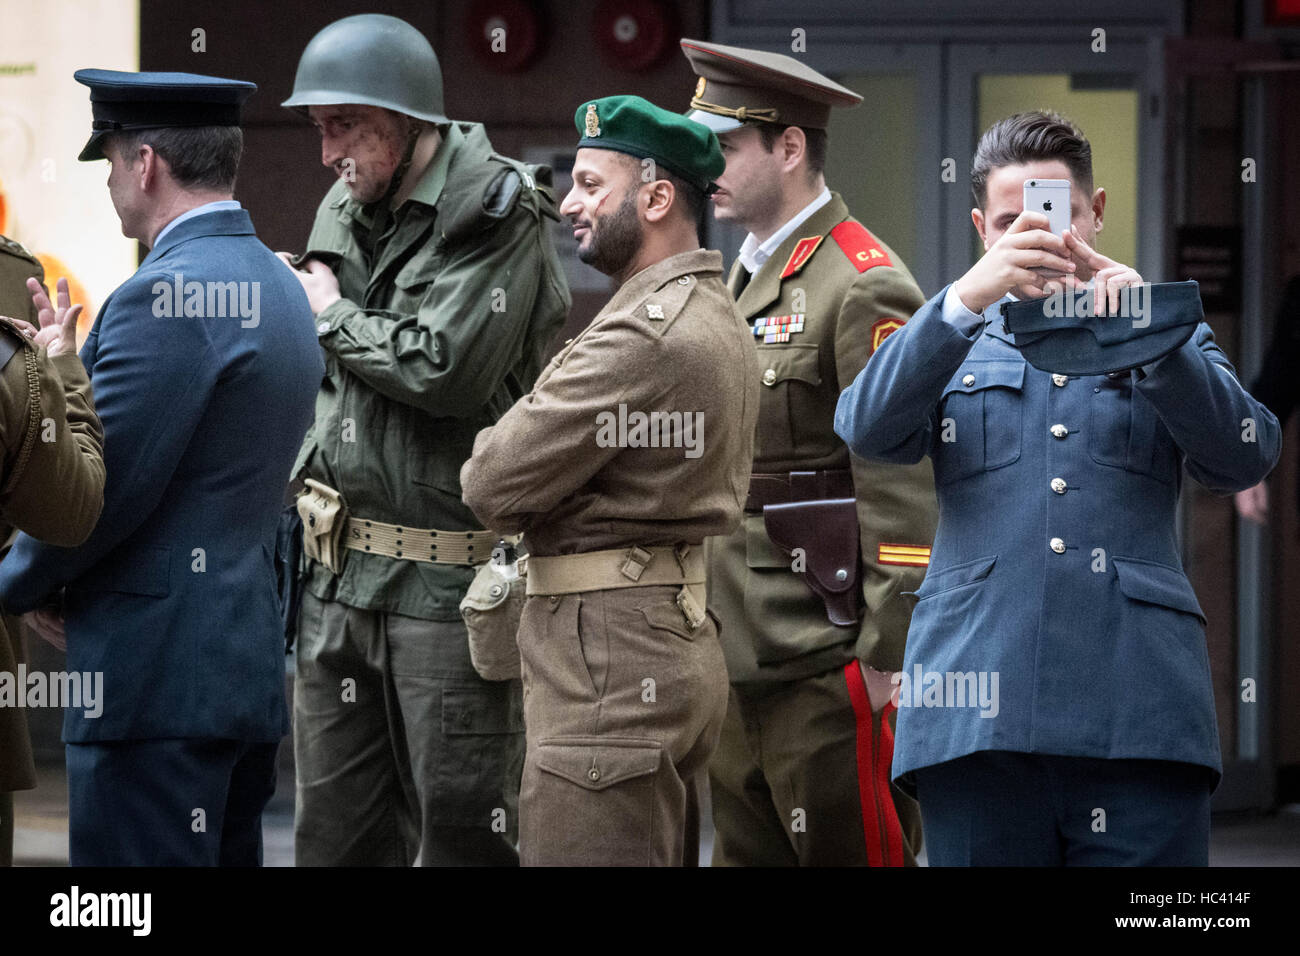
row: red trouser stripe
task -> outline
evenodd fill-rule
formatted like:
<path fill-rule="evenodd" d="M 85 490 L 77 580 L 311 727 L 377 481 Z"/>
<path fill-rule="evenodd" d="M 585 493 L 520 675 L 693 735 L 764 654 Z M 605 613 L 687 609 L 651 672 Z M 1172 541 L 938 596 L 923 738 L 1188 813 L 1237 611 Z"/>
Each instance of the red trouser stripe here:
<path fill-rule="evenodd" d="M 901 827 L 890 789 L 890 773 L 893 751 L 893 736 L 887 720 L 894 707 L 892 701 L 887 702 L 880 715 L 881 731 L 878 747 L 873 738 L 871 705 L 859 663 L 855 660 L 846 665 L 845 674 L 849 694 L 855 715 L 859 790 L 869 866 L 904 866 Z"/>

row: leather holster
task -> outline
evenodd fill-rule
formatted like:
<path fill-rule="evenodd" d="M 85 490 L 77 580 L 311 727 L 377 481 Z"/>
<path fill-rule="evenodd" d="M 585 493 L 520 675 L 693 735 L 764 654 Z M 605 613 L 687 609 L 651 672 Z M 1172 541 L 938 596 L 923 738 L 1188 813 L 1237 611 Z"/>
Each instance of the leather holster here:
<path fill-rule="evenodd" d="M 856 498 L 844 498 L 769 505 L 763 507 L 764 524 L 769 538 L 774 545 L 792 557 L 792 568 L 810 589 L 822 599 L 829 620 L 840 627 L 857 625 L 864 609 L 860 585 L 860 548 Z M 793 553 L 801 549 L 802 562 Z"/>

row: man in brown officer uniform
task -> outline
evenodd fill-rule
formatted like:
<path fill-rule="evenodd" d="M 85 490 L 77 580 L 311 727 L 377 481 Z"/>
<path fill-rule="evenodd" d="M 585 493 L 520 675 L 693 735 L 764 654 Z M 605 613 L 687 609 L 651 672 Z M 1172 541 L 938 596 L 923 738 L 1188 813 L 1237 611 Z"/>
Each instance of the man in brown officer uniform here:
<path fill-rule="evenodd" d="M 862 97 L 790 57 L 685 39 L 681 46 L 699 77 L 689 116 L 716 132 L 728 164 L 713 198 L 715 216 L 750 230 L 727 282 L 758 346 L 761 402 L 746 516 L 736 533 L 708 542 L 710 606 L 718 614 L 732 688 L 722 738 L 709 769 L 716 836 L 713 863 L 738 865 L 913 865 L 922 834 L 916 804 L 889 783 L 894 715 L 889 674 L 901 666 L 912 601 L 901 594 L 920 586 L 937 518 L 931 467 L 886 467 L 854 458 L 832 429 L 837 399 L 885 337 L 922 305 L 925 298 L 899 257 L 852 216 L 840 196 L 827 190 L 823 169 L 831 107 L 857 105 Z"/>
<path fill-rule="evenodd" d="M 94 410 L 89 379 L 76 353 L 76 322 L 82 306 L 69 307 L 66 280 L 60 280 L 57 310 L 51 307 L 40 284 L 43 268 L 21 245 L 0 235 L 0 542 L 10 537 L 13 527 L 53 544 L 70 547 L 81 544 L 93 531 L 103 504 L 103 428 Z M 25 661 L 23 637 L 18 619 L 6 614 L 0 627 L 0 677 L 9 687 L 0 689 L 0 867 L 12 863 L 13 793 L 37 785 L 24 712 L 13 695 L 26 694 L 28 688 L 18 680 L 18 665 Z"/>
<path fill-rule="evenodd" d="M 715 623 L 705 612 L 703 539 L 732 531 L 739 521 L 747 484 L 758 398 L 756 350 L 722 282 L 720 253 L 699 248 L 698 230 L 707 191 L 725 165 L 712 132 L 635 96 L 617 96 L 582 104 L 575 116 L 580 139 L 570 191 L 560 210 L 573 221 L 581 258 L 621 283 L 611 301 L 541 374 L 535 387 L 494 426 L 480 432 L 461 476 L 465 500 L 484 523 L 505 533 L 523 532 L 528 550 L 527 594 L 519 635 L 524 691 L 526 753 L 520 799 L 520 861 L 529 865 L 681 865 L 689 851 L 686 799 L 719 739 L 728 685 Z"/>

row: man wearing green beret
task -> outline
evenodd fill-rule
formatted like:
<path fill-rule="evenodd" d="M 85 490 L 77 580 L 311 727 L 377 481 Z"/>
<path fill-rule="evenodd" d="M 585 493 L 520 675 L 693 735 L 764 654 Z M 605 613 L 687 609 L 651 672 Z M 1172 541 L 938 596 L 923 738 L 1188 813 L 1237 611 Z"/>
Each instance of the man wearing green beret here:
<path fill-rule="evenodd" d="M 473 455 L 460 474 L 466 502 L 486 525 L 507 533 L 522 532 L 529 554 L 527 594 L 519 635 L 524 691 L 526 753 L 520 799 L 520 855 L 525 865 L 679 865 L 692 862 L 687 800 L 717 743 L 727 700 L 727 679 L 716 622 L 706 611 L 703 540 L 737 527 L 746 489 L 758 405 L 756 348 L 723 284 L 721 254 L 700 248 L 698 229 L 708 191 L 725 165 L 713 132 L 634 96 L 616 96 L 584 103 L 574 115 L 580 135 L 571 190 L 560 209 L 573 223 L 581 258 L 621 283 L 608 305 L 549 363 L 532 392 L 476 438 Z"/>
<path fill-rule="evenodd" d="M 889 781 L 895 711 L 888 673 L 900 669 L 911 612 L 909 597 L 924 577 L 937 516 L 933 476 L 927 461 L 907 467 L 869 463 L 853 456 L 832 429 L 836 402 L 882 341 L 905 323 L 925 298 L 898 255 L 851 215 L 842 198 L 827 187 L 823 171 L 831 110 L 859 104 L 861 96 L 788 56 L 685 39 L 680 42 L 698 77 L 689 117 L 716 132 L 728 163 L 714 198 L 714 216 L 749 230 L 727 284 L 758 345 L 762 389 L 751 482 L 742 527 L 728 538 L 709 541 L 710 606 L 719 616 L 732 689 L 726 721 L 710 774 L 715 840 L 714 865 L 913 865 L 922 835 L 917 805 Z"/>

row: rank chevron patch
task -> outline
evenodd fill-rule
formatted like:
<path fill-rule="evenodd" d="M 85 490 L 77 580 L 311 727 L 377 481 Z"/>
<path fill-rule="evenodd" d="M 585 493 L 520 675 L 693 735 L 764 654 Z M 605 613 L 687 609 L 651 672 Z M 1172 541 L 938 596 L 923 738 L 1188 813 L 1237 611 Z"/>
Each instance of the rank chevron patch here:
<path fill-rule="evenodd" d="M 926 546 L 880 543 L 878 547 L 877 563 L 921 567 L 927 567 L 930 559 L 931 548 Z"/>

